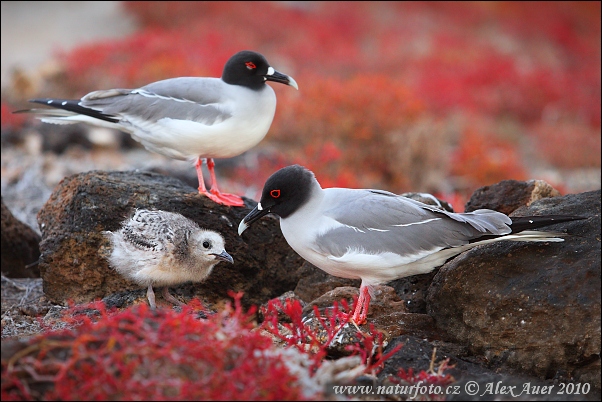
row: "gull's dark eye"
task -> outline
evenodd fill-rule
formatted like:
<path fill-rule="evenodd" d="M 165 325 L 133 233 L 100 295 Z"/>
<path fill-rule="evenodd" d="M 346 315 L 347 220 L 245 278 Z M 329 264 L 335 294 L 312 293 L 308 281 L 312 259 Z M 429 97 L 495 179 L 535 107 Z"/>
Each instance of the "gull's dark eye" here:
<path fill-rule="evenodd" d="M 279 198 L 281 193 L 279 189 L 275 189 L 270 191 L 270 195 L 274 198 Z"/>
<path fill-rule="evenodd" d="M 203 247 L 207 249 L 209 249 L 211 247 L 211 243 L 208 241 L 204 241 L 202 244 Z"/>
<path fill-rule="evenodd" d="M 250 70 L 252 70 L 256 69 L 256 65 L 252 62 L 247 62 L 245 63 L 246 67 Z"/>

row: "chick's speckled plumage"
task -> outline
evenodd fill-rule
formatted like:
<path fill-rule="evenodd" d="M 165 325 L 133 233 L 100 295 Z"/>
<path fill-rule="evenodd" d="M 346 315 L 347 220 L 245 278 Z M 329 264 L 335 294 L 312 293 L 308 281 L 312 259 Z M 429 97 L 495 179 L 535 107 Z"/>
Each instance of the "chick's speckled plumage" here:
<path fill-rule="evenodd" d="M 202 229 L 194 222 L 180 214 L 163 211 L 136 210 L 133 216 L 123 222 L 121 229 L 114 232 L 103 232 L 112 243 L 112 250 L 108 258 L 110 265 L 124 277 L 142 286 L 147 286 L 150 305 L 155 308 L 152 286 L 170 286 L 189 282 L 201 282 L 207 278 L 215 265 L 221 261 L 233 262 L 232 258 L 225 250 L 223 237 L 215 231 Z M 165 290 L 164 295 L 175 304 L 174 298 Z"/>

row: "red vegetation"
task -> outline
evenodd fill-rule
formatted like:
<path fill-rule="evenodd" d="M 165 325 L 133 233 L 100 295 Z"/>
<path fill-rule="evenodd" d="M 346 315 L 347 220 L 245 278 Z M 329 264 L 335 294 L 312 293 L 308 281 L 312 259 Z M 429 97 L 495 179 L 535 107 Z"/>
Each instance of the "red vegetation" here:
<path fill-rule="evenodd" d="M 521 165 L 520 159 L 516 149 L 507 143 L 496 139 L 495 135 L 481 132 L 473 128 L 467 128 L 462 134 L 459 143 L 460 144 L 452 156 L 452 166 L 451 170 L 452 174 L 463 177 L 467 180 L 470 180 L 470 188 L 483 183 L 495 183 L 505 179 L 507 177 L 512 177 L 516 180 L 523 180 L 527 179 L 524 169 Z"/>
<path fill-rule="evenodd" d="M 601 138 L 600 131 L 592 127 L 586 127 L 581 122 L 573 121 L 564 121 L 561 119 L 557 119 L 550 121 L 543 121 L 533 126 L 532 133 L 538 147 L 549 163 L 566 167 L 571 168 L 587 167 L 592 168 L 600 167 L 602 154 L 598 152 L 601 148 Z"/>
<path fill-rule="evenodd" d="M 1 106 L 1 124 L 3 129 L 9 129 L 16 130 L 22 128 L 24 123 L 28 119 L 22 114 L 14 114 L 13 108 L 2 101 Z"/>
<path fill-rule="evenodd" d="M 322 315 L 318 308 L 314 305 L 314 315 L 320 326 L 326 333 L 326 340 L 302 318 L 302 308 L 298 300 L 286 300 L 283 305 L 277 298 L 269 301 L 264 313 L 265 319 L 261 327 L 291 346 L 295 346 L 301 353 L 309 353 L 313 362 L 312 367 L 314 371 L 319 367 L 328 353 L 328 349 L 344 327 L 351 325 L 352 310 L 354 312 L 355 304 L 351 310 L 345 299 L 341 300 L 342 309 L 340 309 L 338 303 L 334 303 L 333 308 Z M 375 329 L 372 323 L 368 333 L 357 331 L 359 341 L 346 346 L 347 350 L 353 355 L 359 355 L 367 373 L 375 374 L 382 369 L 385 360 L 397 352 L 401 348 L 401 344 L 385 355 L 383 355 L 383 334 Z M 279 313 L 285 315 L 290 322 L 279 322 Z"/>
<path fill-rule="evenodd" d="M 233 294 L 235 306 L 227 305 L 224 310 L 205 319 L 198 318 L 202 308 L 196 299 L 179 312 L 169 309 L 150 310 L 145 303 L 120 311 L 108 311 L 102 302 L 71 308 L 63 320 L 73 328 L 45 333 L 29 340 L 27 346 L 2 362 L 2 400 L 296 400 L 321 397 L 301 387 L 297 372 L 292 374 L 289 365 L 296 362 L 287 362 L 271 338 L 257 328 L 253 320 L 255 307 L 244 313 L 240 303 L 241 294 Z M 327 334 L 327 341 L 321 340 L 317 332 L 302 321 L 300 304 L 287 302 L 283 305 L 272 299 L 265 312 L 265 320 L 261 327 L 286 343 L 287 347 L 295 347 L 310 365 L 304 366 L 306 380 L 312 376 L 325 360 L 328 348 L 341 329 L 348 324 L 350 315 L 335 305 L 331 313 L 323 316 L 315 309 L 316 318 Z M 369 374 L 378 372 L 386 359 L 397 351 L 401 346 L 383 356 L 383 335 L 372 328 L 368 333 L 358 332 L 358 342 L 347 346 L 351 354 L 359 354 Z M 290 323 L 278 323 L 278 310 L 289 319 Z M 350 310 L 344 301 L 344 310 Z"/>
<path fill-rule="evenodd" d="M 2 400 L 251 400 L 280 400 L 303 399 L 296 377 L 290 373 L 279 354 L 261 353 L 275 348 L 271 339 L 252 329 L 251 317 L 254 311 L 243 312 L 237 294 L 234 308 L 230 307 L 206 320 L 198 319 L 198 302 L 185 307 L 181 313 L 166 309 L 152 311 L 144 304 L 118 312 L 108 312 L 101 302 L 78 310 L 92 312 L 90 316 L 81 313 L 73 317 L 78 324 L 75 328 L 41 335 L 32 340 L 29 347 L 18 353 L 7 363 L 2 365 Z"/>
<path fill-rule="evenodd" d="M 126 39 L 84 46 L 59 56 L 67 70 L 59 86 L 66 96 L 79 96 L 97 88 L 134 87 L 157 80 L 179 76 L 219 76 L 226 59 L 240 49 L 260 50 L 277 69 L 293 76 L 300 85 L 299 93 L 277 85 L 278 108 L 272 129 L 257 149 L 263 153 L 256 165 L 233 170 L 240 184 L 261 188 L 266 177 L 283 164 L 300 163 L 312 169 L 325 187 L 335 186 L 381 188 L 395 192 L 416 191 L 447 193 L 466 191 L 504 179 L 533 178 L 527 168 L 546 163 L 557 169 L 600 168 L 601 78 L 600 2 L 579 2 L 411 3 L 337 2 L 278 3 L 263 2 L 124 2 L 125 9 L 138 21 L 141 30 Z M 531 144 L 529 152 L 518 152 L 526 144 Z"/>
<path fill-rule="evenodd" d="M 433 368 L 428 371 L 422 371 L 415 373 L 411 367 L 407 370 L 400 368 L 396 376 L 388 379 L 393 383 L 412 386 L 413 385 L 421 388 L 417 393 L 427 400 L 446 400 L 446 394 L 442 391 L 449 385 L 457 381 L 451 374 L 446 374 L 445 371 L 454 366 L 449 366 L 449 358 L 448 358 L 440 363 L 436 370 Z"/>

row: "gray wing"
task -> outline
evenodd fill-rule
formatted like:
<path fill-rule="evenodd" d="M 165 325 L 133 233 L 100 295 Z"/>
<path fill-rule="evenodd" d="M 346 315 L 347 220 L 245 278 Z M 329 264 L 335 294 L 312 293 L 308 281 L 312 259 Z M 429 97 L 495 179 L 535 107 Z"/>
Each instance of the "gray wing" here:
<path fill-rule="evenodd" d="M 137 89 L 116 89 L 96 91 L 84 96 L 79 105 L 100 111 L 104 114 L 127 120 L 131 120 L 137 118 L 155 122 L 163 118 L 168 118 L 182 120 L 189 120 L 209 125 L 217 124 L 231 117 L 233 113 L 224 106 L 216 107 L 218 102 L 223 101 L 222 97 L 226 94 L 228 86 L 221 79 L 213 78 L 180 77 L 156 82 Z"/>
<path fill-rule="evenodd" d="M 405 197 L 378 190 L 362 190 L 328 189 L 328 197 L 332 198 L 332 207 L 323 213 L 343 225 L 325 232 L 316 239 L 317 246 L 338 258 L 343 255 L 350 249 L 360 249 L 367 253 L 390 252 L 402 255 L 417 255 L 426 251 L 435 250 L 467 244 L 470 240 L 486 234 L 502 235 L 510 232 L 510 218 L 499 212 L 488 210 L 480 210 L 469 213 L 454 213 L 442 210 Z M 345 203 L 334 201 L 345 199 Z"/>
<path fill-rule="evenodd" d="M 137 210 L 134 215 L 123 227 L 122 232 L 125 239 L 135 247 L 141 250 L 151 251 L 158 254 L 170 252 L 175 248 L 184 247 L 187 249 L 188 235 L 190 231 L 190 224 L 188 220 L 181 215 L 162 211 Z"/>

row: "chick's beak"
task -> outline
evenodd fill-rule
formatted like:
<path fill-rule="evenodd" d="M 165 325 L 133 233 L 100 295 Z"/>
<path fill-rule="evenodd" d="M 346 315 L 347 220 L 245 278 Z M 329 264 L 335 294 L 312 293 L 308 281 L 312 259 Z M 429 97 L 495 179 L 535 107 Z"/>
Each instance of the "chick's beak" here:
<path fill-rule="evenodd" d="M 212 254 L 217 258 L 215 259 L 219 260 L 231 263 L 232 263 L 233 265 L 234 261 L 231 255 L 229 255 L 225 250 L 218 254 Z"/>

